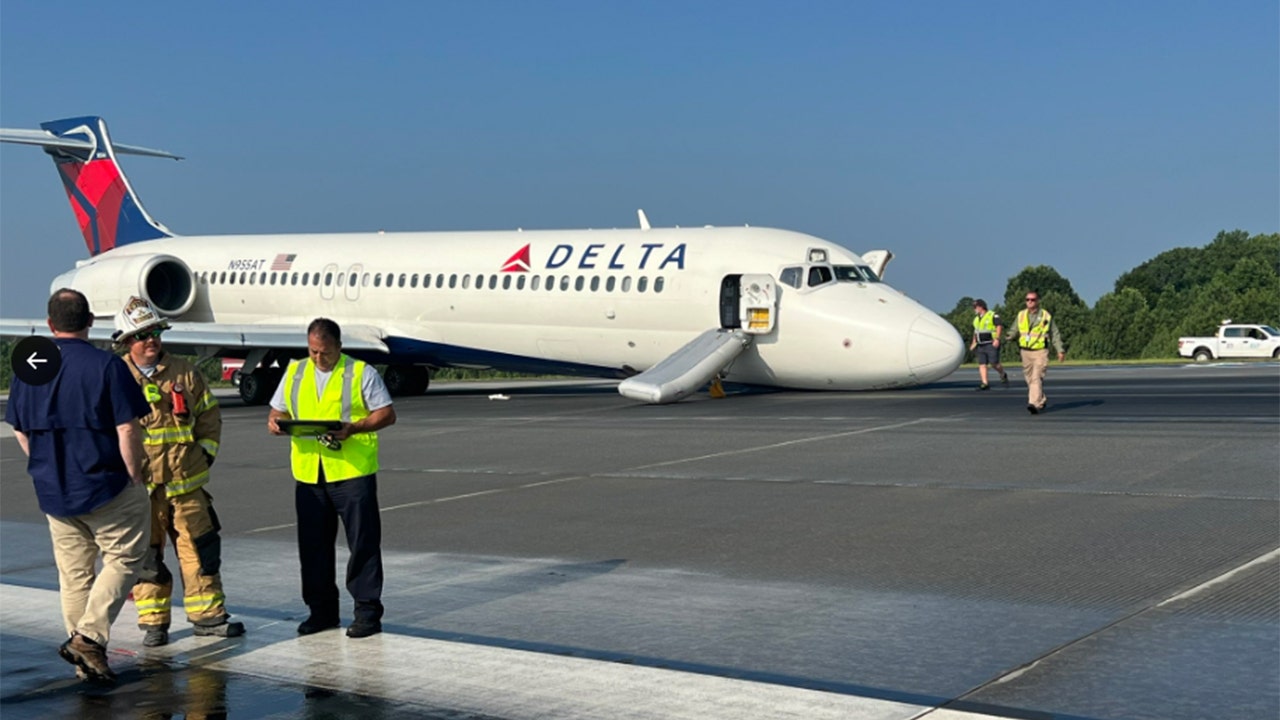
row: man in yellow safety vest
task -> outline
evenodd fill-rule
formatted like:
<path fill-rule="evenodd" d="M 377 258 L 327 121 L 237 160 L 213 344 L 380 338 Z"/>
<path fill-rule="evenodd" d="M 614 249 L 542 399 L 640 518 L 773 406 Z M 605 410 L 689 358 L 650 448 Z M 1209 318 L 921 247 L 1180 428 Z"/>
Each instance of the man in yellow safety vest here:
<path fill-rule="evenodd" d="M 1037 414 L 1045 409 L 1047 402 L 1043 389 L 1043 379 L 1047 373 L 1048 359 L 1047 343 L 1051 343 L 1056 351 L 1059 363 L 1065 359 L 1065 353 L 1057 324 L 1050 313 L 1039 306 L 1040 294 L 1035 290 L 1027 292 L 1025 299 L 1026 308 L 1019 312 L 1016 325 L 1010 332 L 1008 339 L 1018 338 L 1024 375 L 1028 388 L 1028 411 L 1032 414 Z"/>
<path fill-rule="evenodd" d="M 1003 331 L 1003 322 L 997 314 L 988 310 L 986 302 L 981 299 L 974 300 L 975 317 L 973 323 L 973 334 L 969 348 L 973 352 L 979 367 L 980 380 L 979 391 L 989 390 L 988 373 L 988 365 L 999 373 L 1003 385 L 1009 385 L 1008 376 L 999 358 L 1000 352 L 1000 337 Z"/>
<path fill-rule="evenodd" d="M 339 519 L 345 529 L 350 554 L 345 585 L 355 601 L 354 618 L 346 636 L 361 639 L 381 632 L 383 572 L 380 544 L 381 530 L 376 481 L 379 442 L 377 431 L 396 423 L 396 415 L 384 382 L 372 366 L 341 353 L 341 330 L 335 321 L 318 317 L 307 328 L 309 358 L 290 362 L 271 402 L 267 428 L 273 435 L 291 435 L 291 464 L 295 485 L 295 503 L 303 599 L 310 609 L 309 617 L 298 626 L 298 633 L 304 635 L 339 627 L 339 594 L 335 581 L 335 549 L 333 541 Z M 337 421 L 339 428 L 324 434 L 292 434 L 281 427 L 280 420 Z"/>

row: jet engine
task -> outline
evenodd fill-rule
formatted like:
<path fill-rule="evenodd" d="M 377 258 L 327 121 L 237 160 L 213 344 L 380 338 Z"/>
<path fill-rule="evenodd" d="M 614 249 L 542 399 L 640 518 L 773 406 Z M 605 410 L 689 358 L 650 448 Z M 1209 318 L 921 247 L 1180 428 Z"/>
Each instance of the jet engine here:
<path fill-rule="evenodd" d="M 131 296 L 139 296 L 147 300 L 162 314 L 169 317 L 178 317 L 190 310 L 196 299 L 196 281 L 193 273 L 183 261 L 175 257 L 161 254 L 93 258 L 78 264 L 76 268 L 56 277 L 51 286 L 51 292 L 66 286 L 86 294 L 94 316 L 114 316 Z"/>

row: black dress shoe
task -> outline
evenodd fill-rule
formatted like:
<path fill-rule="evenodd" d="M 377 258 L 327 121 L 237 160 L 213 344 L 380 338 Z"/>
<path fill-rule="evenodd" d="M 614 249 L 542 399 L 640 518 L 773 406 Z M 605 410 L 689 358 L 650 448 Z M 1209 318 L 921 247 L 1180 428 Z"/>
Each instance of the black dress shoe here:
<path fill-rule="evenodd" d="M 297 631 L 299 635 L 308 635 L 330 629 L 336 628 L 340 626 L 340 622 L 338 618 L 332 618 L 322 619 L 314 616 L 310 616 L 298 626 Z"/>
<path fill-rule="evenodd" d="M 382 627 L 380 621 L 369 621 L 355 620 L 348 628 L 346 633 L 349 638 L 362 638 L 371 636 L 382 632 Z"/>
<path fill-rule="evenodd" d="M 1038 414 L 1039 408 L 1032 404 L 1028 404 L 1027 407 L 1028 412 L 1033 415 Z"/>

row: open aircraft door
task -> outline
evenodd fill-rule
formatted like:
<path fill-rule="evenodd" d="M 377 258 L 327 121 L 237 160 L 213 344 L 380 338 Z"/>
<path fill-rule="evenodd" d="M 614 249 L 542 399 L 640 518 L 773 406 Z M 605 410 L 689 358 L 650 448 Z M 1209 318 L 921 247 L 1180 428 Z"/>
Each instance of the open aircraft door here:
<path fill-rule="evenodd" d="M 685 345 L 647 370 L 620 383 L 619 392 L 626 397 L 653 404 L 663 404 L 678 401 L 712 380 L 741 354 L 751 342 L 751 336 L 771 333 L 775 327 L 777 308 L 776 284 L 770 275 L 727 275 L 722 282 L 720 294 L 720 327 L 708 329 Z"/>

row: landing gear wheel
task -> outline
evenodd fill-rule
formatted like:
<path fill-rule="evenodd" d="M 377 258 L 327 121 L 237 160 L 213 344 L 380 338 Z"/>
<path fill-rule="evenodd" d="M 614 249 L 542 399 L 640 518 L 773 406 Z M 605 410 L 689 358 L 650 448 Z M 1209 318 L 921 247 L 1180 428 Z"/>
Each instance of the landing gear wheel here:
<path fill-rule="evenodd" d="M 383 379 L 389 393 L 394 397 L 419 395 L 425 392 L 430 380 L 429 369 L 423 366 L 409 365 L 392 365 L 387 367 Z"/>
<path fill-rule="evenodd" d="M 259 405 L 267 403 L 278 385 L 284 372 L 278 368 L 259 368 L 249 373 L 240 373 L 239 393 L 242 400 L 246 405 Z"/>

